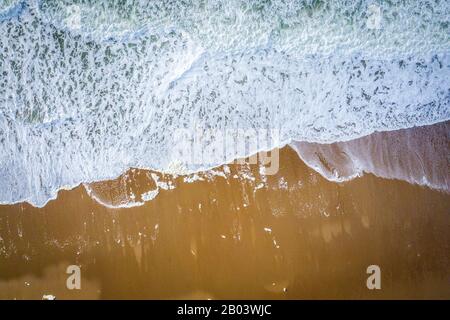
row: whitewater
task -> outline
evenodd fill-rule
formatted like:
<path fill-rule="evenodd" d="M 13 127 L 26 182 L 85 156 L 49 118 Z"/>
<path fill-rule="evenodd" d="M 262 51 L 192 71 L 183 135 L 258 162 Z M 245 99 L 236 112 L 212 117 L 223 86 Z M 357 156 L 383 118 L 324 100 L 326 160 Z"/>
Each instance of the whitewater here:
<path fill-rule="evenodd" d="M 346 142 L 372 134 L 445 122 L 450 119 L 450 2 L 437 0 L 405 1 L 253 1 L 236 0 L 198 1 L 100 1 L 0 0 L 0 204 L 11 204 L 25 201 L 40 207 L 56 197 L 58 190 L 72 188 L 80 184 L 115 178 L 130 168 L 142 168 L 162 172 L 173 172 L 175 168 L 182 168 L 179 173 L 189 173 L 219 166 L 233 159 L 291 143 L 304 161 L 332 180 L 345 180 L 342 176 L 325 172 L 322 166 L 308 156 L 312 152 L 308 144 Z M 278 134 L 268 144 L 248 146 L 244 155 L 230 148 L 221 160 L 213 155 L 223 142 L 215 133 L 236 129 L 235 141 L 245 139 L 237 129 L 265 129 Z M 188 163 L 174 151 L 176 147 L 191 144 L 190 138 L 173 135 L 178 129 L 202 131 L 201 146 L 205 165 Z M 412 182 L 438 186 L 442 178 L 411 178 Z M 365 171 L 360 167 L 341 174 L 350 179 Z M 444 128 L 440 136 L 448 137 L 448 126 Z M 440 143 L 448 151 L 448 139 Z M 448 156 L 444 155 L 442 162 L 448 164 Z M 448 175 L 443 182 L 448 188 Z"/>

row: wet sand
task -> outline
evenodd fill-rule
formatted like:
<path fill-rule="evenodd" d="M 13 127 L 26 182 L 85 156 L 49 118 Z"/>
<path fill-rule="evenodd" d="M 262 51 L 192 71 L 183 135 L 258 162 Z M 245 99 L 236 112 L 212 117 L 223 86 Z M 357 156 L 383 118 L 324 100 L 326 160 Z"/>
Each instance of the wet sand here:
<path fill-rule="evenodd" d="M 429 298 L 450 299 L 450 194 L 398 180 L 383 179 L 370 174 L 342 183 L 330 182 L 303 163 L 293 149 L 286 147 L 280 151 L 280 170 L 275 176 L 260 176 L 258 166 L 231 165 L 226 177 L 203 175 L 204 181 L 185 182 L 183 178 L 159 175 L 160 181 L 170 182 L 173 188 L 161 189 L 156 197 L 141 206 L 117 209 L 105 207 L 90 197 L 82 185 L 70 191 L 60 191 L 57 199 L 38 209 L 27 204 L 0 206 L 0 299 L 41 299 L 44 294 L 53 294 L 58 299 L 111 299 L 221 298 L 304 299 L 388 298 L 417 299 Z M 155 188 L 155 183 L 144 170 L 132 170 L 115 181 L 105 182 L 91 186 L 105 199 L 114 202 L 123 190 L 141 193 Z M 367 267 L 374 264 L 381 267 L 381 290 L 370 290 L 366 287 Z M 67 265 L 81 265 L 81 290 L 67 290 Z M 227 172 L 223 167 L 216 171 Z"/>

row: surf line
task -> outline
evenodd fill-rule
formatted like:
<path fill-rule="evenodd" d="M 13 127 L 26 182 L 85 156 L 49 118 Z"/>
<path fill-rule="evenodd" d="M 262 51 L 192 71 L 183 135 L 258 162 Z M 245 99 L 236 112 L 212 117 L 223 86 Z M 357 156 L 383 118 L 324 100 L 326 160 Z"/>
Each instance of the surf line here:
<path fill-rule="evenodd" d="M 205 317 L 206 319 L 210 315 L 211 309 L 213 307 L 194 306 L 196 307 L 189 306 L 185 303 L 184 306 L 179 306 L 177 312 L 178 315 L 201 315 Z"/>

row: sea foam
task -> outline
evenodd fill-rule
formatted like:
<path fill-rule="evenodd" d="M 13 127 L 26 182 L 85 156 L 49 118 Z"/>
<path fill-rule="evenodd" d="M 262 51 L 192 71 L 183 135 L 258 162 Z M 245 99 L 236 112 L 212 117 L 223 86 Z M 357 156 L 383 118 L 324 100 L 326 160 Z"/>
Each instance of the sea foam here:
<path fill-rule="evenodd" d="M 446 1 L 393 1 L 376 3 L 372 1 L 122 1 L 37 1 L 4 1 L 0 2 L 0 163 L 0 203 L 6 204 L 26 201 L 36 206 L 44 206 L 62 188 L 70 188 L 83 183 L 115 178 L 131 167 L 167 171 L 176 164 L 186 173 L 214 167 L 239 156 L 252 155 L 262 148 L 257 145 L 248 148 L 245 155 L 228 150 L 221 161 L 213 155 L 222 142 L 213 132 L 237 129 L 274 129 L 278 132 L 268 149 L 296 141 L 328 143 L 351 140 L 378 131 L 388 131 L 450 120 L 450 46 L 449 31 L 450 3 Z M 174 139 L 174 132 L 180 129 L 205 130 L 201 144 L 205 165 L 193 165 L 173 153 L 174 147 L 191 143 L 189 139 Z M 368 6 L 379 6 L 379 26 L 367 24 L 372 14 Z M 235 142 L 246 138 L 238 134 L 234 136 Z"/>

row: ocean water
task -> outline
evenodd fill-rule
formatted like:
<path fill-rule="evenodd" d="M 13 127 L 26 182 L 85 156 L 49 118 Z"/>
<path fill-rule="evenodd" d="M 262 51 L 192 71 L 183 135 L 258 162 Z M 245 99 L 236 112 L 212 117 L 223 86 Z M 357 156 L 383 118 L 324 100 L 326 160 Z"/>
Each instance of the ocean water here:
<path fill-rule="evenodd" d="M 198 171 L 217 166 L 235 158 L 282 146 L 294 141 L 325 144 L 352 140 L 371 134 L 443 122 L 450 120 L 450 1 L 238 1 L 100 1 L 0 0 L 0 204 L 7 204 L 25 201 L 42 207 L 62 189 L 85 183 L 115 178 L 131 167 L 182 173 Z M 244 153 L 227 147 L 221 160 L 214 156 L 223 145 L 220 133 L 233 131 L 232 142 L 245 140 L 249 130 L 266 130 L 266 143 L 249 144 Z M 191 163 L 174 151 L 192 144 L 192 137 L 176 134 L 180 129 L 197 132 L 195 144 L 203 151 L 201 163 Z"/>

